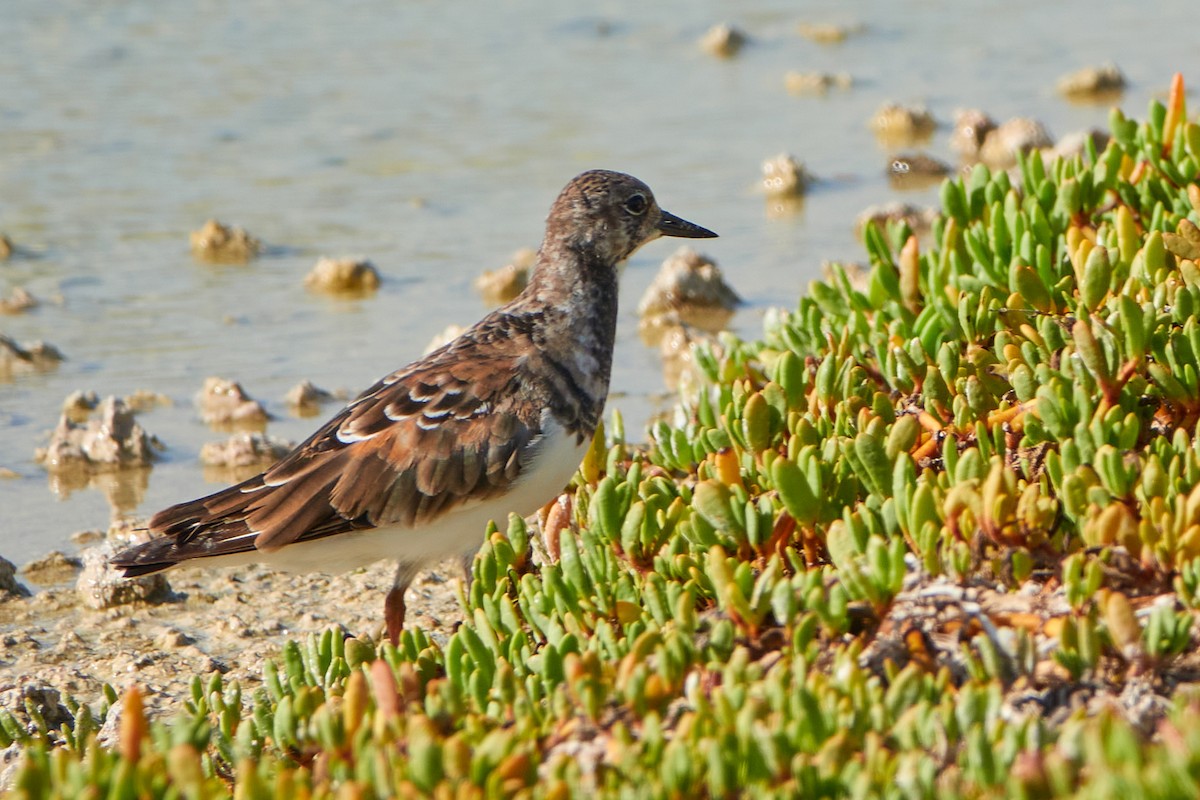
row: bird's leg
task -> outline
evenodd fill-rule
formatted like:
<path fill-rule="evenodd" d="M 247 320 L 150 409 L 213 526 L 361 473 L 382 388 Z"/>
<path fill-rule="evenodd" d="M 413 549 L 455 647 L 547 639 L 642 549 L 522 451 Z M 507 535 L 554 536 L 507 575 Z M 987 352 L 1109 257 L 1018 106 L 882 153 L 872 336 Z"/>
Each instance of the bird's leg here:
<path fill-rule="evenodd" d="M 385 602 L 385 620 L 388 636 L 393 646 L 397 646 L 405 617 L 406 609 L 404 597 L 405 588 L 392 587 L 388 592 Z"/>
<path fill-rule="evenodd" d="M 385 605 L 385 623 L 389 639 L 393 646 L 398 646 L 399 639 L 406 613 L 405 593 L 415 574 L 413 566 L 401 561 L 394 576 L 393 585 L 386 596 Z"/>
<path fill-rule="evenodd" d="M 477 552 L 476 550 L 471 550 L 460 555 L 459 563 L 463 573 L 464 587 L 466 595 L 469 597 L 473 579 L 473 573 L 472 569 L 475 556 Z"/>

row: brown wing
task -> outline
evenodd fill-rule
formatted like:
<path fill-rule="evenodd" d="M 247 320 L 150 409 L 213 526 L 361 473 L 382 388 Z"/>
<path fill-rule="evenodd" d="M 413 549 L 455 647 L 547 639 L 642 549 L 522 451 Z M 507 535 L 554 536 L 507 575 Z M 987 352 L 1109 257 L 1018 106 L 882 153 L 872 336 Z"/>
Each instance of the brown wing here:
<path fill-rule="evenodd" d="M 112 561 L 130 576 L 163 569 L 185 559 L 259 550 L 270 551 L 297 542 L 388 524 L 415 524 L 434 519 L 455 505 L 486 499 L 509 488 L 520 472 L 526 449 L 539 436 L 546 399 L 528 373 L 525 344 L 511 331 L 503 335 L 483 323 L 463 338 L 377 383 L 265 473 L 217 493 L 163 510 L 150 519 L 150 528 L 163 536 L 117 555 Z"/>

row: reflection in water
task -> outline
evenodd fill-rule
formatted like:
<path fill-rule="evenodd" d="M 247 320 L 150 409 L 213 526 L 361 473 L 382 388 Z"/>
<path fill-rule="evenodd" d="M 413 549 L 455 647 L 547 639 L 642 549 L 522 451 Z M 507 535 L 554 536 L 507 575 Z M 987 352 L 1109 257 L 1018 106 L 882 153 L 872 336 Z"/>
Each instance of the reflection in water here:
<path fill-rule="evenodd" d="M 798 217 L 804 211 L 805 203 L 805 198 L 801 196 L 770 197 L 766 198 L 764 206 L 765 215 L 768 219 L 777 220 Z"/>
<path fill-rule="evenodd" d="M 48 485 L 51 492 L 61 500 L 66 500 L 73 492 L 89 489 L 99 490 L 107 499 L 114 519 L 134 512 L 143 500 L 149 484 L 150 467 L 133 467 L 96 472 L 82 466 L 69 466 L 48 473 Z"/>
<path fill-rule="evenodd" d="M 7 336 L 0 334 L 0 382 L 8 381 L 21 374 L 53 371 L 64 359 L 62 353 L 53 345 L 39 341 L 27 343 L 23 346 Z"/>

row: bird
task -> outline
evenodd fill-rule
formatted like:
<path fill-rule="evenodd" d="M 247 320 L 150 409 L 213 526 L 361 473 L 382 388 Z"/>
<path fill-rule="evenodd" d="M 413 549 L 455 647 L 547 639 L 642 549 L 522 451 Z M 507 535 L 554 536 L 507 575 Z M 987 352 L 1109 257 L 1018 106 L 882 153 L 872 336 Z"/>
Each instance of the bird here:
<path fill-rule="evenodd" d="M 343 572 L 389 558 L 398 564 L 384 604 L 384 624 L 391 643 L 397 644 L 405 622 L 405 591 L 421 567 L 456 555 L 468 569 L 490 521 L 505 520 L 511 511 L 527 517 L 558 496 L 573 478 L 601 420 L 609 388 L 617 321 L 619 277 L 629 256 L 658 237 L 711 238 L 718 234 L 662 210 L 648 186 L 630 174 L 590 169 L 571 180 L 553 202 L 526 289 L 452 341 L 377 381 L 264 473 L 206 496 L 174 505 L 153 515 L 147 524 L 151 539 L 112 555 L 110 563 L 128 577 L 158 572 L 186 562 L 217 566 L 256 563 L 290 572 Z"/>

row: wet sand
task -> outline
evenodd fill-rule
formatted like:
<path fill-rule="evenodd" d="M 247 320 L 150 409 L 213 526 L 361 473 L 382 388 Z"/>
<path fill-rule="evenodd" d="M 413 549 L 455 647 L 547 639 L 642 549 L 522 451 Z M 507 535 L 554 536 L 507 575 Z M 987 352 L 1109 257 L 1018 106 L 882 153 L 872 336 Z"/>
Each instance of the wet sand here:
<path fill-rule="evenodd" d="M 20 706 L 20 690 L 47 686 L 91 704 L 99 699 L 105 682 L 119 690 L 136 683 L 144 690 L 148 709 L 169 717 L 189 695 L 192 676 L 206 676 L 215 671 L 240 683 L 247 696 L 261 681 L 263 659 L 277 656 L 284 642 L 338 626 L 348 635 L 380 640 L 384 597 L 392 579 L 394 564 L 384 561 L 362 570 L 336 576 L 289 574 L 256 567 L 209 569 L 194 567 L 174 569 L 167 574 L 171 589 L 169 598 L 159 603 L 135 603 L 96 611 L 86 606 L 75 586 L 77 570 L 52 586 L 38 587 L 21 574 L 18 578 L 38 592 L 29 597 L 0 600 L 0 707 Z M 458 564 L 452 560 L 421 573 L 408 591 L 408 622 L 429 632 L 434 640 L 442 644 L 462 617 L 457 597 L 461 580 Z"/>

